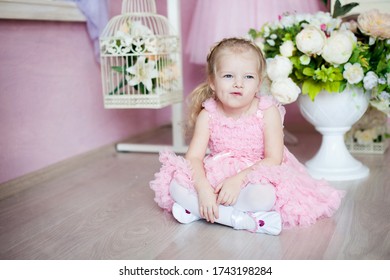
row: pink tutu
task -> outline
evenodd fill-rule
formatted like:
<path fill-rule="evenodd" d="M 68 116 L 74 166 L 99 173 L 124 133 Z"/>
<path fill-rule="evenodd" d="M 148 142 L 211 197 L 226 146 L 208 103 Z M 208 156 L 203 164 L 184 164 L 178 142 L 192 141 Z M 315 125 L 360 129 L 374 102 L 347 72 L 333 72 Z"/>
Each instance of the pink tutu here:
<path fill-rule="evenodd" d="M 190 28 L 186 52 L 190 57 L 190 62 L 203 65 L 206 61 L 206 57 L 210 49 L 214 43 L 228 37 L 246 37 L 250 28 L 260 29 L 264 23 L 277 20 L 279 16 L 286 12 L 312 13 L 321 10 L 326 10 L 321 0 L 280 0 L 276 1 L 260 0 L 247 0 L 243 1 L 233 0 L 198 0 L 195 9 Z"/>
<path fill-rule="evenodd" d="M 343 194 L 344 193 L 330 186 L 326 181 L 313 179 L 307 172 L 305 168 L 285 147 L 282 165 L 274 166 L 261 166 L 253 170 L 247 177 L 247 183 L 271 183 L 275 188 L 277 199 L 273 209 L 280 213 L 283 221 L 284 228 L 295 226 L 306 226 L 315 223 L 317 219 L 324 217 L 330 217 L 339 207 Z M 277 104 L 275 100 L 268 96 L 262 96 L 259 100 L 258 110 L 256 114 L 242 117 L 237 120 L 225 117 L 216 110 L 216 102 L 212 99 L 207 100 L 204 105 L 210 116 L 210 139 L 209 146 L 211 153 L 204 158 L 204 167 L 206 175 L 212 187 L 216 187 L 223 180 L 236 174 L 241 170 L 251 166 L 260 159 L 264 157 L 264 148 L 262 144 L 263 131 L 263 110 L 271 106 L 278 106 L 282 117 L 284 116 L 284 108 Z M 161 208 L 171 211 L 174 202 L 170 196 L 169 191 L 170 184 L 173 178 L 181 185 L 195 192 L 190 163 L 184 157 L 175 155 L 172 151 L 165 151 L 160 153 L 159 159 L 162 164 L 160 171 L 155 174 L 155 179 L 150 183 L 150 187 L 155 191 L 155 200 Z"/>

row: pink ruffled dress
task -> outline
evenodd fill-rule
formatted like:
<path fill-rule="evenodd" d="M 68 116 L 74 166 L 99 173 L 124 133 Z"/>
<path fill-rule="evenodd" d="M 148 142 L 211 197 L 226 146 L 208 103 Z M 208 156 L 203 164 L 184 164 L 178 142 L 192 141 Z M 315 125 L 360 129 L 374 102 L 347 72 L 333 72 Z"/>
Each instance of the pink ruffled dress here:
<path fill-rule="evenodd" d="M 236 120 L 222 115 L 217 109 L 217 103 L 212 98 L 205 101 L 203 105 L 209 114 L 210 139 L 209 144 L 210 154 L 204 158 L 204 166 L 207 178 L 212 186 L 216 187 L 218 183 L 264 158 L 263 131 L 263 111 L 271 106 L 277 106 L 283 119 L 286 110 L 270 96 L 260 96 L 256 114 L 244 116 Z M 306 226 L 315 223 L 318 218 L 329 217 L 338 209 L 344 192 L 331 187 L 326 181 L 313 179 L 307 172 L 304 166 L 285 147 L 282 164 L 277 166 L 261 166 L 254 169 L 247 177 L 247 183 L 272 183 L 275 188 L 277 199 L 273 209 L 281 214 L 284 229 L 295 226 Z M 170 196 L 169 191 L 170 184 L 173 178 L 180 184 L 195 192 L 190 163 L 184 157 L 176 155 L 170 151 L 162 151 L 159 158 L 162 165 L 160 171 L 155 174 L 155 179 L 150 182 L 150 186 L 155 192 L 155 200 L 161 208 L 171 211 L 174 202 Z"/>

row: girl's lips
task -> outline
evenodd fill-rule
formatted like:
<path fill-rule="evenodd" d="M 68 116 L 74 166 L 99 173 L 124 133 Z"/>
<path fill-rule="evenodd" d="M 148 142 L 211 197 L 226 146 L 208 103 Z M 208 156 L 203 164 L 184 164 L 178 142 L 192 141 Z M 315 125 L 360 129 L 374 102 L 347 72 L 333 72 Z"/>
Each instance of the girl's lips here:
<path fill-rule="evenodd" d="M 230 94 L 242 96 L 242 93 L 238 92 L 233 92 Z"/>

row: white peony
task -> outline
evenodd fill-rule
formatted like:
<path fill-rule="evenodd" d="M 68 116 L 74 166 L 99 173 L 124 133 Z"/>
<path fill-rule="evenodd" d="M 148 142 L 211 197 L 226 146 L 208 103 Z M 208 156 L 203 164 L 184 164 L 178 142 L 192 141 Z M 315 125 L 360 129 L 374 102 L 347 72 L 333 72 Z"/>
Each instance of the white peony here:
<path fill-rule="evenodd" d="M 296 39 L 296 43 L 298 50 L 309 56 L 315 54 L 321 54 L 321 53 L 326 41 L 326 37 L 323 31 L 322 31 L 317 27 L 310 25 L 308 25 L 301 31 L 297 34 Z"/>
<path fill-rule="evenodd" d="M 279 49 L 282 56 L 287 57 L 291 57 L 293 54 L 295 49 L 294 44 L 291 40 L 286 40 L 288 41 L 283 42 Z"/>
<path fill-rule="evenodd" d="M 295 84 L 291 78 L 284 78 L 286 79 L 282 79 L 275 81 L 272 82 L 270 90 L 272 95 L 274 96 L 276 100 L 283 104 L 288 104 L 296 101 L 301 91 L 301 89 Z"/>
<path fill-rule="evenodd" d="M 377 9 L 373 9 L 360 14 L 357 19 L 358 24 L 360 29 L 363 33 L 375 38 L 389 39 L 390 35 L 390 14 L 381 12 Z"/>
<path fill-rule="evenodd" d="M 363 69 L 359 63 L 355 63 L 352 65 L 351 63 L 347 63 L 344 67 L 343 77 L 347 80 L 349 84 L 356 84 L 363 80 L 364 74 Z"/>
<path fill-rule="evenodd" d="M 322 56 L 326 61 L 334 65 L 339 65 L 347 62 L 351 56 L 355 45 L 357 40 L 355 36 L 351 31 L 347 30 L 341 31 L 336 31 L 332 33 L 331 37 L 328 38 L 323 49 Z"/>
<path fill-rule="evenodd" d="M 273 81 L 276 81 L 280 79 L 284 79 L 288 77 L 291 73 L 293 68 L 292 62 L 286 57 L 277 55 L 273 58 L 267 59 L 267 74 L 269 78 Z"/>

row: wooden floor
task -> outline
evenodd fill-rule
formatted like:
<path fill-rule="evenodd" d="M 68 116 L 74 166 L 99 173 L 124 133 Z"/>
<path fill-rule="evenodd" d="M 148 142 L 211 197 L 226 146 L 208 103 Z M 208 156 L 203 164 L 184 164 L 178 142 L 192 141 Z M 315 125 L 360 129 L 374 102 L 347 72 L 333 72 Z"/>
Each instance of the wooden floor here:
<path fill-rule="evenodd" d="M 334 182 L 335 187 L 346 190 L 347 194 L 339 210 L 333 218 L 321 220 L 311 227 L 285 230 L 277 237 L 234 230 L 228 227 L 199 221 L 188 225 L 181 225 L 168 213 L 162 211 L 153 201 L 154 195 L 148 184 L 160 167 L 157 154 L 116 153 L 114 145 L 66 161 L 22 178 L 0 185 L 0 259 L 141 259 L 276 259 L 390 259 L 390 151 L 383 155 L 355 156 L 370 168 L 370 177 L 360 181 Z M 303 135 L 297 133 L 300 143 L 288 148 L 303 162 L 310 158 L 319 147 L 321 137 L 317 134 Z M 160 136 L 171 132 L 165 128 L 156 134 Z"/>

